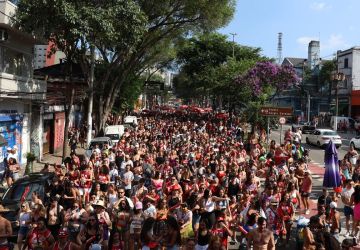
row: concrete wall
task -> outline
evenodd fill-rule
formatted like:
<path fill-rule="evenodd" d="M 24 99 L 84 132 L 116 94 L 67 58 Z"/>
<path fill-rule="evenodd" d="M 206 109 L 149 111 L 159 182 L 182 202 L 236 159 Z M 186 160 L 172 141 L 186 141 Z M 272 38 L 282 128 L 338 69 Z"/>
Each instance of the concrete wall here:
<path fill-rule="evenodd" d="M 10 24 L 11 20 L 11 18 L 10 17 L 15 13 L 16 9 L 16 5 L 7 0 L 0 0 L 0 23 L 9 24 Z M 3 14 L 1 13 L 5 13 L 5 15 Z"/>

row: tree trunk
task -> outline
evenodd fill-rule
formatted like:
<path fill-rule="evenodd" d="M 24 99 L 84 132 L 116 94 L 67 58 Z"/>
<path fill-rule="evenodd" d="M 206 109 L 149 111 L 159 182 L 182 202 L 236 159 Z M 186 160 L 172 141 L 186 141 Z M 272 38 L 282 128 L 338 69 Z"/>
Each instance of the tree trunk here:
<path fill-rule="evenodd" d="M 66 100 L 64 105 L 65 113 L 65 118 L 64 135 L 63 152 L 62 157 L 62 161 L 64 161 L 65 157 L 69 155 L 68 148 L 68 133 L 69 127 L 70 117 L 72 110 L 73 105 L 75 96 L 75 89 L 72 85 L 71 89 L 70 98 L 68 107 L 66 107 Z M 66 99 L 68 99 L 67 97 Z"/>
<path fill-rule="evenodd" d="M 90 92 L 88 98 L 88 105 L 87 124 L 87 130 L 88 128 L 87 135 L 87 142 L 86 140 L 87 145 L 89 145 L 91 140 L 92 134 L 92 130 L 93 130 L 92 126 L 93 122 L 92 120 L 93 104 L 93 98 L 94 92 L 93 94 L 94 84 L 94 78 L 95 58 L 95 49 L 94 45 L 91 45 L 90 50 L 91 55 L 90 70 L 90 74 L 88 78 L 88 83 Z"/>

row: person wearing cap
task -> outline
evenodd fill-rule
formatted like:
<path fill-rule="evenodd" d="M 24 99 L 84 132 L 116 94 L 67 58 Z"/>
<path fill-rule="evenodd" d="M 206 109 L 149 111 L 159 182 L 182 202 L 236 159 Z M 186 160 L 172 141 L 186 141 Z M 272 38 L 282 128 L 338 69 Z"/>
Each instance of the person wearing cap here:
<path fill-rule="evenodd" d="M 247 249 L 251 249 L 252 246 L 254 250 L 275 250 L 275 243 L 274 239 L 273 232 L 268 229 L 267 228 L 267 223 L 265 218 L 261 217 L 259 217 L 257 221 L 257 223 L 258 227 L 250 232 L 247 237 Z"/>
<path fill-rule="evenodd" d="M 340 213 L 336 210 L 337 208 L 337 203 L 334 201 L 333 200 L 330 204 L 330 212 L 329 216 L 328 221 L 331 226 L 330 227 L 330 232 L 339 242 L 339 234 L 341 229 L 340 222 Z"/>
<path fill-rule="evenodd" d="M 133 215 L 130 220 L 130 249 L 134 249 L 135 243 L 136 241 L 137 245 L 137 246 L 141 246 L 141 241 L 140 236 L 142 225 L 145 219 L 144 215 L 143 214 L 143 206 L 142 202 L 139 201 L 135 203 L 135 210 Z"/>
<path fill-rule="evenodd" d="M 91 205 L 94 207 L 96 215 L 97 215 L 99 225 L 102 227 L 103 231 L 103 243 L 102 243 L 106 248 L 108 245 L 109 235 L 108 233 L 110 228 L 112 224 L 112 222 L 108 213 L 106 210 L 106 205 L 104 201 L 102 200 L 98 200 L 95 204 Z"/>

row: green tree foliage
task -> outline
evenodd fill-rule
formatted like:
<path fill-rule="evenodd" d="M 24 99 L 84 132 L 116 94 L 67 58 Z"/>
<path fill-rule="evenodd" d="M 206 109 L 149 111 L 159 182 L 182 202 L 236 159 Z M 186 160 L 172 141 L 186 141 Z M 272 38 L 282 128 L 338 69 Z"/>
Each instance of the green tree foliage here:
<path fill-rule="evenodd" d="M 331 74 L 336 71 L 336 61 L 334 60 L 330 60 L 332 61 L 325 61 L 324 64 L 323 64 L 319 74 L 319 82 L 322 84 L 330 83 L 331 81 Z"/>
<path fill-rule="evenodd" d="M 98 70 L 95 82 L 97 89 L 102 90 L 98 95 L 99 105 L 95 106 L 97 110 L 96 130 L 101 131 L 116 100 L 123 90 L 123 85 L 133 82 L 134 77 L 138 77 L 148 67 L 153 65 L 156 58 L 161 58 L 177 40 L 192 33 L 213 30 L 223 26 L 229 22 L 234 12 L 235 0 L 214 0 L 210 1 L 194 0 L 101 0 L 20 0 L 16 18 L 19 27 L 40 37 L 54 42 L 57 47 L 64 51 L 76 51 L 68 58 L 74 58 L 80 63 L 86 76 L 89 72 L 89 61 L 87 57 L 90 43 L 96 46 L 97 53 L 101 56 L 100 62 L 105 65 L 105 70 Z"/>
<path fill-rule="evenodd" d="M 242 46 L 227 40 L 227 36 L 216 33 L 209 33 L 202 35 L 196 36 L 185 41 L 179 50 L 177 56 L 177 62 L 181 68 L 177 76 L 174 80 L 177 93 L 181 96 L 187 98 L 200 96 L 206 93 L 213 95 L 223 95 L 227 93 L 233 93 L 232 84 L 234 77 L 247 70 L 258 61 L 265 60 L 260 54 L 260 49 Z M 239 91 L 239 94 L 247 92 L 245 91 Z M 233 53 L 234 48 L 234 58 L 232 57 Z"/>

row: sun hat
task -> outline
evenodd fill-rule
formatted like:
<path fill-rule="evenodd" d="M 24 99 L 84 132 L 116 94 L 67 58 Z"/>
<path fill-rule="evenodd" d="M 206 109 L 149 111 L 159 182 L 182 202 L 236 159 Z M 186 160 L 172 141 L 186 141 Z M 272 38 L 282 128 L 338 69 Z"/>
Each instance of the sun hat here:
<path fill-rule="evenodd" d="M 105 207 L 106 209 L 105 204 L 103 200 L 97 200 L 95 204 L 91 205 L 93 206 L 97 207 L 95 206 L 101 207 L 105 209 Z"/>

